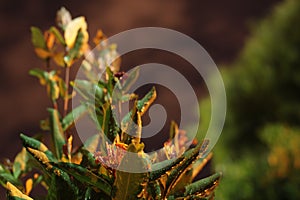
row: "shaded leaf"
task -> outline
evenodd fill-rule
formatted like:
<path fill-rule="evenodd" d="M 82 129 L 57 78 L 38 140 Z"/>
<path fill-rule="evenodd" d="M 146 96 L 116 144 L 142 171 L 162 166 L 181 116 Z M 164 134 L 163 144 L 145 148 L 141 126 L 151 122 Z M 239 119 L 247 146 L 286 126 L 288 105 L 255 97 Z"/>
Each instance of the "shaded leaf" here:
<path fill-rule="evenodd" d="M 58 29 L 56 27 L 52 26 L 49 30 L 50 32 L 54 34 L 57 40 L 63 45 L 65 45 L 65 42 L 63 37 L 60 33 Z"/>
<path fill-rule="evenodd" d="M 7 182 L 9 182 L 13 184 L 18 186 L 22 186 L 22 183 L 16 178 L 11 174 L 11 172 L 2 165 L 0 163 L 0 184 L 4 187 L 5 187 Z"/>
<path fill-rule="evenodd" d="M 50 190 L 48 194 L 50 195 L 48 199 L 58 199 L 57 196 L 60 197 L 65 197 L 68 199 L 75 199 L 78 194 L 78 190 L 69 176 L 66 172 L 52 165 L 49 160 L 45 153 L 41 152 L 41 151 L 30 148 L 27 148 L 28 152 L 38 161 L 45 172 L 47 172 L 51 179 L 51 181 L 49 185 L 50 187 L 49 191 Z"/>
<path fill-rule="evenodd" d="M 111 185 L 109 183 L 105 178 L 99 176 L 93 173 L 87 169 L 79 165 L 71 163 L 65 163 L 61 162 L 59 163 L 51 163 L 54 165 L 65 171 L 69 174 L 71 175 L 79 181 L 85 184 L 88 184 L 95 187 L 103 192 L 107 195 L 110 196 L 112 191 Z"/>
<path fill-rule="evenodd" d="M 31 32 L 31 39 L 33 44 L 35 48 L 39 48 L 44 49 L 46 48 L 46 44 L 42 31 L 38 28 L 33 26 L 30 28 Z"/>
<path fill-rule="evenodd" d="M 99 144 L 100 134 L 96 134 L 86 140 L 84 143 L 84 148 L 89 151 L 93 153 L 97 150 L 98 144 Z"/>
<path fill-rule="evenodd" d="M 59 112 L 55 109 L 50 108 L 48 110 L 50 114 L 50 124 L 52 135 L 52 142 L 53 140 L 56 156 L 59 160 L 62 157 L 63 153 L 63 146 L 66 144 L 63 130 L 60 120 Z"/>
<path fill-rule="evenodd" d="M 66 115 L 62 120 L 62 128 L 64 131 L 71 127 L 77 120 L 85 114 L 86 114 L 88 110 L 87 105 L 83 104 L 81 104 Z"/>
<path fill-rule="evenodd" d="M 126 93 L 132 86 L 136 81 L 138 79 L 139 75 L 140 68 L 138 67 L 137 67 L 130 73 L 125 75 L 128 75 L 128 77 L 122 79 L 122 92 Z"/>

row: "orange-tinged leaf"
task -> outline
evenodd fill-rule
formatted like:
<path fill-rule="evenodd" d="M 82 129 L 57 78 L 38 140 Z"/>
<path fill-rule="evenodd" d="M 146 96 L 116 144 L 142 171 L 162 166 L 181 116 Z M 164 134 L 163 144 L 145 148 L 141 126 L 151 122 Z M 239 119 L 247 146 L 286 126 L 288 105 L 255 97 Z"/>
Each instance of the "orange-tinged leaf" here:
<path fill-rule="evenodd" d="M 35 52 L 37 55 L 39 57 L 43 59 L 47 59 L 47 58 L 51 57 L 52 53 L 44 49 L 40 48 L 35 48 Z"/>
<path fill-rule="evenodd" d="M 46 39 L 46 45 L 48 49 L 52 49 L 55 41 L 55 35 L 51 32 L 47 31 L 46 33 L 45 31 L 45 36 L 44 36 Z"/>
<path fill-rule="evenodd" d="M 33 181 L 31 178 L 27 180 L 25 184 L 26 192 L 26 193 L 24 194 L 29 195 L 33 187 Z"/>
<path fill-rule="evenodd" d="M 64 57 L 64 53 L 62 52 L 58 53 L 56 53 L 53 55 L 53 59 L 57 65 L 64 67 L 65 66 Z"/>
<path fill-rule="evenodd" d="M 99 31 L 98 29 L 96 35 L 93 39 L 94 44 L 96 45 L 100 44 L 100 42 L 106 39 L 106 37 L 103 33 L 102 30 L 99 29 Z"/>

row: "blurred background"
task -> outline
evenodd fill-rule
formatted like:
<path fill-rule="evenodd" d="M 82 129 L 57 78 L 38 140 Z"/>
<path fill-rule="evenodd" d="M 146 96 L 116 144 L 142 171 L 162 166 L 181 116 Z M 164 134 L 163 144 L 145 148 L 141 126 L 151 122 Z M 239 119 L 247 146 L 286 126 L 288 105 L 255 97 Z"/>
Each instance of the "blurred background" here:
<path fill-rule="evenodd" d="M 38 84 L 36 79 L 28 75 L 28 70 L 44 65 L 35 55 L 30 41 L 30 26 L 36 26 L 44 30 L 54 24 L 56 12 L 61 6 L 65 6 L 74 17 L 81 15 L 85 16 L 88 23 L 88 29 L 91 36 L 95 35 L 97 29 L 101 28 L 108 37 L 128 29 L 147 26 L 154 26 L 170 28 L 181 32 L 193 38 L 205 48 L 222 71 L 228 99 L 228 107 L 227 118 L 223 133 L 214 151 L 214 168 L 225 173 L 217 194 L 218 199 L 300 199 L 298 188 L 300 184 L 300 142 L 299 138 L 300 106 L 299 102 L 300 72 L 300 28 L 298 28 L 300 19 L 300 2 L 293 0 L 280 1 L 276 0 L 252 1 L 229 0 L 224 2 L 214 0 L 166 1 L 155 0 L 146 2 L 137 0 L 87 1 L 82 2 L 29 0 L 25 2 L 14 0 L 1 0 L 0 60 L 0 88 L 1 124 L 0 159 L 8 158 L 12 160 L 21 147 L 21 143 L 18 138 L 20 132 L 32 135 L 39 131 L 39 121 L 48 115 L 46 108 L 51 105 L 43 88 Z M 187 77 L 193 73 L 184 61 L 169 55 L 166 60 L 166 53 L 147 51 L 126 56 L 123 61 L 124 70 L 136 65 L 151 62 L 160 62 L 182 70 Z M 205 87 L 199 78 L 191 78 L 191 83 L 198 94 L 201 104 L 201 116 L 203 120 L 200 132 L 204 132 L 208 122 L 210 102 L 206 96 Z M 168 103 L 172 118 L 177 117 L 172 103 Z M 170 102 L 167 95 L 161 97 L 161 102 Z"/>

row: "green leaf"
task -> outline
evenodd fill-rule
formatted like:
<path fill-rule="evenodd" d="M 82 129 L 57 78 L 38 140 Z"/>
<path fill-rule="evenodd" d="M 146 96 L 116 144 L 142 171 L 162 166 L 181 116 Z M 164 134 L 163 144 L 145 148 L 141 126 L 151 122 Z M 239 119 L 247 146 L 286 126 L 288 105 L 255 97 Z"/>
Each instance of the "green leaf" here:
<path fill-rule="evenodd" d="M 151 87 L 153 88 L 141 99 L 137 101 L 137 105 L 136 106 L 139 113 L 140 111 L 141 116 L 145 113 L 156 98 L 156 94 L 157 95 L 155 87 Z M 122 120 L 122 127 L 125 127 L 126 125 L 130 120 L 132 113 L 133 112 L 129 112 Z"/>
<path fill-rule="evenodd" d="M 74 199 L 77 195 L 78 197 L 78 190 L 71 179 L 67 173 L 59 168 L 58 168 L 50 163 L 50 161 L 44 152 L 30 148 L 28 146 L 27 150 L 40 164 L 42 168 L 47 174 L 51 179 L 50 186 L 50 190 L 49 195 L 50 195 L 48 199 L 56 199 L 54 198 L 58 196 L 73 197 L 70 199 Z"/>
<path fill-rule="evenodd" d="M 132 142 L 132 138 L 136 144 L 140 143 L 142 131 L 142 124 L 141 115 L 137 108 L 137 105 L 136 101 L 133 110 L 132 108 L 131 115 L 131 119 L 128 123 L 126 127 L 123 127 L 123 131 L 121 141 L 127 144 L 129 144 Z"/>
<path fill-rule="evenodd" d="M 157 179 L 156 181 L 152 181 L 148 183 L 147 187 L 147 191 L 150 196 L 154 199 L 162 199 L 162 189 L 160 185 L 160 183 Z"/>
<path fill-rule="evenodd" d="M 137 108 L 138 110 L 141 114 L 142 115 L 147 111 L 149 107 L 153 102 L 156 98 L 157 95 L 155 87 L 152 87 L 152 88 L 142 99 L 137 102 Z"/>
<path fill-rule="evenodd" d="M 84 167 L 88 167 L 99 168 L 100 166 L 95 161 L 94 155 L 89 151 L 84 148 L 82 148 L 78 151 L 82 154 L 82 159 L 80 163 L 80 165 Z"/>
<path fill-rule="evenodd" d="M 102 118 L 99 118 L 100 120 L 102 119 L 102 130 L 107 137 L 110 141 L 114 141 L 114 140 L 116 136 L 120 131 L 120 129 L 116 122 L 112 112 L 111 104 L 108 102 L 102 106 L 103 110 L 103 114 Z M 101 124 L 101 121 L 100 122 Z"/>
<path fill-rule="evenodd" d="M 15 158 L 13 165 L 13 174 L 15 178 L 18 178 L 22 172 L 26 171 L 27 166 L 26 166 L 28 161 L 28 157 L 27 153 L 26 148 L 23 148 L 21 152 L 17 154 L 17 156 Z"/>
<path fill-rule="evenodd" d="M 48 110 L 50 114 L 50 125 L 52 134 L 52 138 L 54 145 L 56 156 L 60 160 L 63 154 L 63 147 L 66 142 L 65 142 L 63 129 L 61 124 L 59 114 L 57 110 L 55 109 L 50 108 Z"/>
<path fill-rule="evenodd" d="M 170 131 L 170 138 L 168 139 L 173 140 L 173 138 L 177 135 L 179 130 L 178 131 L 178 126 L 176 122 L 172 120 L 171 122 Z"/>
<path fill-rule="evenodd" d="M 18 179 L 13 176 L 9 170 L 5 168 L 6 167 L 0 164 L 0 184 L 4 187 L 6 187 L 7 182 L 11 182 L 13 184 L 18 186 L 22 186 L 22 183 Z"/>
<path fill-rule="evenodd" d="M 60 91 L 58 81 L 60 79 L 57 79 L 56 72 L 57 71 L 53 70 L 49 72 L 39 69 L 33 69 L 29 71 L 29 74 L 38 78 L 39 78 L 39 80 L 41 85 L 46 85 L 47 87 L 47 92 L 50 98 L 54 101 L 59 97 L 59 93 Z"/>
<path fill-rule="evenodd" d="M 193 177 L 193 169 L 187 169 L 180 177 L 173 186 L 171 190 L 170 189 L 170 194 L 173 194 L 179 191 L 184 191 L 185 186 L 188 184 L 192 183 Z"/>
<path fill-rule="evenodd" d="M 148 173 L 132 173 L 120 170 L 116 170 L 116 177 L 114 185 L 117 188 L 116 193 L 114 197 L 115 200 L 134 200 L 138 199 L 138 195 L 141 193 L 143 188 L 142 183 L 147 183 Z M 125 154 L 120 164 L 119 169 L 121 169 L 127 166 L 138 167 L 136 168 L 146 167 L 147 163 L 145 159 L 141 157 L 136 153 L 131 155 Z"/>
<path fill-rule="evenodd" d="M 84 143 L 84 148 L 89 151 L 93 153 L 97 150 L 98 144 L 99 144 L 100 134 L 96 134 L 86 140 Z"/>
<path fill-rule="evenodd" d="M 31 39 L 34 46 L 34 47 L 39 48 L 46 49 L 46 44 L 42 31 L 38 28 L 33 26 L 30 28 L 31 32 Z"/>
<path fill-rule="evenodd" d="M 46 200 L 50 200 L 67 199 L 78 199 L 79 194 L 80 196 L 79 189 L 71 182 L 75 182 L 74 181 L 69 178 L 66 180 L 60 176 L 52 175 L 51 179 L 51 183 L 47 194 Z"/>
<path fill-rule="evenodd" d="M 205 198 L 206 197 L 210 195 L 213 191 L 213 190 L 218 184 L 221 177 L 221 173 L 215 173 L 213 175 L 195 182 L 186 186 L 185 188 L 184 197 L 188 197 L 194 195 Z"/>
<path fill-rule="evenodd" d="M 137 80 L 139 76 L 140 68 L 138 67 L 136 67 L 132 72 L 127 75 L 129 76 L 124 79 L 126 80 L 122 79 L 123 83 L 122 84 L 122 92 L 126 93 L 128 90 L 129 92 L 129 90 L 136 81 Z"/>
<path fill-rule="evenodd" d="M 91 82 L 86 80 L 76 80 L 73 84 L 74 89 L 84 98 L 93 102 L 94 104 L 94 102 L 99 106 L 101 106 L 104 102 L 104 98 L 103 100 L 104 94 L 103 89 L 97 84 Z"/>
<path fill-rule="evenodd" d="M 106 68 L 107 80 L 108 78 L 107 82 L 107 86 L 108 94 L 112 95 L 112 94 L 114 87 L 114 86 L 116 82 L 115 83 L 115 78 L 113 73 L 111 69 L 108 67 Z"/>
<path fill-rule="evenodd" d="M 57 39 L 62 45 L 66 45 L 63 37 L 59 31 L 56 27 L 53 26 L 48 30 L 53 33 Z"/>
<path fill-rule="evenodd" d="M 41 142 L 33 138 L 27 136 L 23 134 L 20 134 L 20 137 L 22 141 L 24 147 L 28 148 L 28 147 L 33 149 L 38 150 L 44 153 L 50 161 L 52 161 L 56 160 L 54 156 L 50 150 Z"/>
<path fill-rule="evenodd" d="M 184 160 L 175 166 L 168 174 L 168 175 L 165 186 L 165 195 L 168 195 L 173 187 L 184 173 L 185 171 L 195 160 L 200 159 L 205 159 L 199 157 L 200 151 L 203 147 L 201 143 L 191 150 L 183 154 L 184 156 Z"/>
<path fill-rule="evenodd" d="M 165 160 L 161 162 L 153 164 L 152 166 L 152 170 L 150 173 L 149 180 L 152 181 L 159 179 L 162 176 L 168 173 L 179 164 L 185 159 L 186 155 L 190 154 L 192 150 L 187 150 L 183 155 L 176 159 L 169 160 Z"/>
<path fill-rule="evenodd" d="M 79 165 L 71 163 L 65 163 L 62 162 L 58 163 L 51 163 L 55 166 L 65 171 L 69 174 L 71 175 L 79 181 L 85 184 L 91 185 L 92 186 L 100 190 L 106 194 L 106 195 L 110 196 L 112 191 L 112 188 L 108 181 L 104 178 L 99 176 L 95 174 L 89 170 Z"/>
<path fill-rule="evenodd" d="M 77 120 L 85 114 L 86 114 L 88 110 L 87 105 L 83 104 L 81 104 L 81 105 L 77 107 L 74 109 L 63 118 L 62 123 L 62 127 L 64 131 L 65 131 L 71 127 Z"/>
<path fill-rule="evenodd" d="M 29 72 L 29 74 L 38 78 L 39 78 L 41 85 L 45 85 L 48 81 L 49 79 L 48 74 L 49 73 L 45 71 L 40 69 L 31 69 Z"/>

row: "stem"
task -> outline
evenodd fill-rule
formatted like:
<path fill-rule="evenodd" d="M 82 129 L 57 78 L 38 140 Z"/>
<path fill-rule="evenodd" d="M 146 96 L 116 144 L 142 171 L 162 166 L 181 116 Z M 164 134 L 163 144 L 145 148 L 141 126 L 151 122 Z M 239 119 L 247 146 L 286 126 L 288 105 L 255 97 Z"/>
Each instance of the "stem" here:
<path fill-rule="evenodd" d="M 53 101 L 53 105 L 54 109 L 58 110 L 58 105 L 56 101 L 54 99 Z"/>
<path fill-rule="evenodd" d="M 119 119 L 119 124 L 120 128 L 121 126 L 122 118 L 121 120 L 122 114 L 122 107 L 121 109 L 122 104 L 121 101 L 118 101 L 118 105 Z"/>
<path fill-rule="evenodd" d="M 66 91 L 64 99 L 63 115 L 64 116 L 66 116 L 68 108 L 68 104 L 69 100 L 68 97 L 69 91 L 68 93 L 69 87 L 69 81 L 70 71 L 70 67 L 66 67 L 65 73 L 65 77 Z"/>
<path fill-rule="evenodd" d="M 46 69 L 49 73 L 50 67 L 50 59 L 48 57 L 46 60 Z"/>

